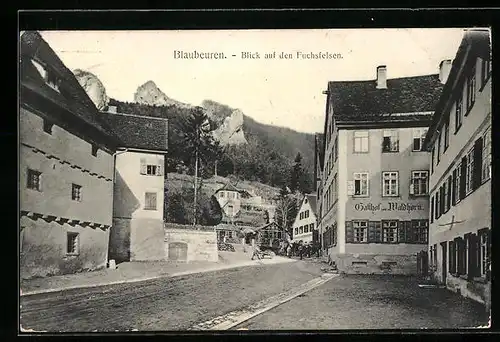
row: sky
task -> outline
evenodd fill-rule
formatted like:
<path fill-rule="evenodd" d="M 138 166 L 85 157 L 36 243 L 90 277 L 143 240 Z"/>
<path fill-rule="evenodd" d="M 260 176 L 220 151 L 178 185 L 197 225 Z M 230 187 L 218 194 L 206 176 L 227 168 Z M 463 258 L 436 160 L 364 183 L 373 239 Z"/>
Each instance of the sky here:
<path fill-rule="evenodd" d="M 70 70 L 81 69 L 94 73 L 105 86 L 108 96 L 118 100 L 132 102 L 136 88 L 151 79 L 170 98 L 194 105 L 200 105 L 203 100 L 210 99 L 237 108 L 261 123 L 287 127 L 302 132 L 323 132 L 326 96 L 321 93 L 326 90 L 328 81 L 375 80 L 377 65 L 387 65 L 387 78 L 394 78 L 438 73 L 440 61 L 454 58 L 463 35 L 463 28 L 434 29 L 357 29 L 285 30 L 123 31 L 41 31 L 42 36 L 54 50 Z M 174 59 L 174 50 L 189 52 L 223 52 L 228 58 L 219 60 L 183 59 Z M 342 59 L 278 59 L 280 52 L 291 53 L 295 58 L 297 50 L 306 53 L 328 52 L 342 55 Z M 260 59 L 241 59 L 242 52 L 259 53 Z M 276 52 L 276 59 L 265 59 L 263 54 Z"/>

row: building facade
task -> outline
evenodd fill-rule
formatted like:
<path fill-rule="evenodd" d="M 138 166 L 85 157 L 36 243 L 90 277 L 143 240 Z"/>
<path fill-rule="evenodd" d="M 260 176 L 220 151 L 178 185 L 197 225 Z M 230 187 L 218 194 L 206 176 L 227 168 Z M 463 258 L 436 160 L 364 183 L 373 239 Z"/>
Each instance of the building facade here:
<path fill-rule="evenodd" d="M 416 273 L 416 254 L 427 248 L 428 236 L 428 193 L 429 159 L 422 144 L 432 116 L 432 112 L 441 92 L 446 72 L 442 69 L 440 74 L 387 79 L 387 68 L 381 65 L 377 70 L 377 81 L 361 81 L 329 82 L 327 92 L 327 106 L 324 135 L 325 136 L 322 187 L 320 227 L 324 251 L 332 261 L 336 263 L 339 270 L 348 273 L 380 273 L 411 274 Z"/>
<path fill-rule="evenodd" d="M 168 151 L 168 121 L 165 119 L 113 112 L 102 112 L 102 117 L 114 134 L 121 137 L 119 146 L 115 156 L 115 169 L 113 215 L 113 226 L 111 230 L 109 252 L 110 258 L 118 262 L 129 261 L 163 260 L 165 256 L 164 243 L 164 235 L 165 157 Z"/>
<path fill-rule="evenodd" d="M 429 262 L 432 277 L 450 289 L 479 302 L 489 305 L 490 278 L 489 274 L 491 253 L 491 131 L 492 115 L 491 92 L 491 53 L 489 31 L 469 30 L 465 34 L 451 67 L 451 71 L 439 102 L 431 125 L 424 143 L 429 153 L 430 167 L 430 215 Z"/>
<path fill-rule="evenodd" d="M 108 259 L 109 234 L 112 223 L 113 195 L 113 155 L 118 143 L 118 139 L 107 131 L 100 120 L 98 111 L 70 70 L 68 70 L 50 47 L 37 32 L 23 32 L 20 41 L 20 115 L 19 130 L 20 148 L 19 152 L 20 168 L 19 179 L 20 203 L 20 262 L 21 278 L 69 273 L 105 267 Z"/>
<path fill-rule="evenodd" d="M 316 208 L 315 212 L 316 220 L 316 227 L 317 237 L 316 241 L 322 246 L 324 245 L 323 236 L 319 233 L 323 230 L 321 228 L 322 220 L 322 207 L 323 201 L 321 200 L 323 196 L 322 180 L 323 164 L 324 142 L 324 138 L 323 134 L 315 133 L 315 146 L 314 169 L 314 190 L 316 194 Z"/>
<path fill-rule="evenodd" d="M 303 241 L 304 242 L 312 242 L 317 240 L 312 238 L 317 235 L 317 230 L 316 207 L 316 194 L 308 194 L 304 196 L 304 197 L 297 213 L 297 215 L 292 226 L 293 232 L 293 242 Z"/>

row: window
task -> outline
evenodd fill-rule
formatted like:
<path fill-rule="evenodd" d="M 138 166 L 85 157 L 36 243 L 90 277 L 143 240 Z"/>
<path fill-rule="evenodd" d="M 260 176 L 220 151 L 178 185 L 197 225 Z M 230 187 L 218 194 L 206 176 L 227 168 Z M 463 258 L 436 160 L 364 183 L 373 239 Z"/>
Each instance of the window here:
<path fill-rule="evenodd" d="M 424 140 L 427 133 L 427 129 L 419 128 L 413 130 L 413 146 L 412 150 L 415 151 L 422 151 L 423 143 Z"/>
<path fill-rule="evenodd" d="M 448 115 L 444 124 L 444 151 L 442 152 L 446 151 L 449 146 L 449 128 L 450 116 Z"/>
<path fill-rule="evenodd" d="M 476 93 L 476 68 L 474 64 L 467 80 L 467 107 L 466 116 L 467 116 L 469 112 L 475 101 Z"/>
<path fill-rule="evenodd" d="M 295 231 L 295 235 L 299 234 L 298 233 L 298 227 L 296 227 L 294 233 Z"/>
<path fill-rule="evenodd" d="M 92 156 L 97 156 L 98 148 L 98 146 L 94 144 L 92 144 L 92 145 L 91 149 L 92 148 L 91 152 Z"/>
<path fill-rule="evenodd" d="M 304 228 L 304 233 L 308 233 L 309 231 L 309 225 L 305 225 Z"/>
<path fill-rule="evenodd" d="M 303 218 L 303 212 L 300 212 L 299 216 L 299 220 L 302 220 Z"/>
<path fill-rule="evenodd" d="M 232 238 L 233 237 L 232 234 L 234 232 L 230 231 L 228 233 L 228 238 Z"/>
<path fill-rule="evenodd" d="M 305 218 L 308 218 L 309 216 L 309 210 L 306 210 L 305 213 Z"/>
<path fill-rule="evenodd" d="M 163 176 L 163 169 L 161 163 L 154 161 L 150 161 L 148 162 L 146 158 L 141 158 L 140 161 L 140 166 L 141 164 L 140 170 L 140 174 L 145 175 L 159 176 Z"/>
<path fill-rule="evenodd" d="M 27 188 L 34 190 L 41 191 L 41 172 L 36 171 L 31 169 L 28 169 L 27 174 Z"/>
<path fill-rule="evenodd" d="M 398 131 L 396 130 L 385 130 L 383 133 L 383 141 L 382 152 L 398 152 L 399 150 L 399 142 Z"/>
<path fill-rule="evenodd" d="M 449 176 L 448 179 L 447 188 L 446 186 L 447 192 L 445 197 L 446 203 L 446 212 L 451 208 L 452 198 L 453 185 L 452 184 L 452 176 Z"/>
<path fill-rule="evenodd" d="M 488 275 L 489 268 L 491 243 L 490 238 L 490 232 L 488 229 L 484 229 L 479 232 L 479 260 L 480 272 L 480 276 L 484 277 Z"/>
<path fill-rule="evenodd" d="M 47 134 L 52 134 L 53 123 L 52 123 L 45 119 L 43 119 L 43 128 L 44 132 L 49 133 Z"/>
<path fill-rule="evenodd" d="M 146 192 L 145 195 L 145 205 L 144 209 L 147 210 L 157 210 L 157 193 L 153 192 Z"/>
<path fill-rule="evenodd" d="M 412 174 L 411 186 L 410 190 L 410 194 L 418 196 L 425 195 L 427 194 L 428 189 L 428 171 L 413 171 Z"/>
<path fill-rule="evenodd" d="M 426 244 L 428 241 L 428 221 L 426 220 L 412 220 L 412 227 L 414 234 L 414 242 L 417 243 Z"/>
<path fill-rule="evenodd" d="M 473 189 L 473 180 L 474 160 L 474 149 L 472 148 L 467 155 L 467 160 L 466 177 L 466 181 L 465 188 L 466 194 L 469 194 Z"/>
<path fill-rule="evenodd" d="M 432 148 L 431 157 L 431 173 L 433 173 L 434 169 L 435 153 L 435 147 Z"/>
<path fill-rule="evenodd" d="M 309 231 L 312 232 L 313 232 L 314 228 L 314 223 L 311 223 L 309 226 Z"/>
<path fill-rule="evenodd" d="M 233 207 L 233 205 L 228 205 L 228 209 L 227 211 L 229 216 L 233 216 L 234 212 Z"/>
<path fill-rule="evenodd" d="M 157 166 L 155 165 L 147 165 L 147 170 L 146 174 L 149 175 L 156 175 L 156 170 Z"/>
<path fill-rule="evenodd" d="M 219 194 L 220 199 L 221 198 L 224 198 L 224 193 L 222 190 Z"/>
<path fill-rule="evenodd" d="M 368 184 L 369 180 L 368 177 L 368 173 L 354 173 L 354 195 L 357 196 L 368 196 L 369 192 L 369 188 Z"/>
<path fill-rule="evenodd" d="M 77 201 L 81 201 L 82 189 L 82 187 L 81 186 L 76 184 L 72 184 L 72 194 L 71 196 L 72 200 Z"/>
<path fill-rule="evenodd" d="M 449 203 L 447 199 L 448 197 L 449 190 L 447 181 L 446 180 L 443 184 L 443 196 L 442 200 L 443 204 L 443 213 L 446 213 L 449 209 Z"/>
<path fill-rule="evenodd" d="M 79 233 L 69 232 L 67 234 L 67 248 L 66 253 L 69 255 L 77 255 L 79 252 Z"/>
<path fill-rule="evenodd" d="M 449 253 L 448 251 L 449 257 L 449 261 L 448 270 L 450 274 L 456 274 L 456 265 L 457 267 L 456 258 L 456 245 L 455 241 L 449 241 L 448 243 L 449 249 Z"/>
<path fill-rule="evenodd" d="M 461 198 L 460 194 L 461 192 L 461 178 L 462 180 L 461 172 L 462 170 L 461 163 L 459 163 L 455 170 L 456 171 L 455 182 L 455 190 L 454 188 L 455 196 L 455 203 L 456 203 L 460 202 Z"/>
<path fill-rule="evenodd" d="M 354 242 L 367 242 L 367 238 L 368 222 L 366 221 L 353 221 Z"/>
<path fill-rule="evenodd" d="M 367 131 L 355 131 L 354 134 L 354 152 L 368 152 L 369 148 L 369 132 Z"/>
<path fill-rule="evenodd" d="M 382 221 L 383 235 L 383 242 L 390 243 L 397 242 L 397 233 L 398 221 L 392 220 L 390 221 Z"/>
<path fill-rule="evenodd" d="M 441 151 L 441 147 L 442 133 L 440 132 L 437 139 L 437 160 L 436 165 L 438 165 L 440 161 Z"/>
<path fill-rule="evenodd" d="M 440 189 L 441 188 L 437 189 L 435 199 L 436 197 L 435 204 L 435 218 L 438 219 L 441 215 L 441 193 Z"/>
<path fill-rule="evenodd" d="M 383 172 L 383 196 L 398 196 L 398 172 Z"/>
<path fill-rule="evenodd" d="M 57 91 L 59 91 L 60 81 L 60 79 L 56 76 L 52 70 L 48 70 L 43 64 L 33 59 L 31 61 L 33 65 L 34 65 L 45 82 L 48 85 L 53 89 Z"/>
<path fill-rule="evenodd" d="M 303 226 L 300 226 L 299 229 L 299 234 L 302 234 L 303 232 Z"/>
<path fill-rule="evenodd" d="M 462 114 L 463 116 L 462 109 L 463 100 L 461 95 L 457 100 L 456 104 L 455 115 L 455 134 L 459 130 L 462 124 L 462 118 L 463 120 Z"/>
<path fill-rule="evenodd" d="M 490 128 L 484 133 L 483 138 L 483 143 L 482 160 L 482 164 L 481 179 L 483 182 L 491 178 L 491 130 Z"/>
<path fill-rule="evenodd" d="M 491 65 L 489 60 L 483 59 L 481 65 L 481 87 L 484 87 L 486 84 L 490 74 L 490 69 Z"/>

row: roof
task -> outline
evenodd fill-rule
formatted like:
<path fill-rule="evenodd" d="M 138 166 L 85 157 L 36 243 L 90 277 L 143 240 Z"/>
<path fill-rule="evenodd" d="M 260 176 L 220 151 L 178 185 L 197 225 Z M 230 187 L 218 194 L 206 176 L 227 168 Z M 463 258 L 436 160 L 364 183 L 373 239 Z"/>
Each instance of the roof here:
<path fill-rule="evenodd" d="M 254 229 L 256 232 L 261 230 L 268 229 L 281 230 L 275 220 L 271 222 Z"/>
<path fill-rule="evenodd" d="M 337 124 L 348 123 L 408 122 L 415 121 L 430 121 L 431 117 L 429 112 L 433 112 L 438 101 L 443 87 L 438 74 L 429 75 L 387 79 L 387 89 L 376 89 L 376 81 L 372 80 L 364 81 L 351 81 L 329 82 L 328 87 L 328 101 L 333 104 L 334 117 Z M 325 134 L 326 132 L 326 121 L 325 123 Z"/>
<path fill-rule="evenodd" d="M 313 211 L 314 214 L 316 214 L 316 208 L 317 210 L 316 204 L 317 206 L 316 195 L 314 194 L 306 194 L 304 198 L 304 199 L 307 198 L 312 211 Z"/>
<path fill-rule="evenodd" d="M 71 71 L 67 68 L 48 44 L 37 31 L 26 31 L 21 35 L 20 42 L 20 73 L 21 95 L 21 102 L 29 101 L 27 97 L 29 93 L 34 93 L 51 102 L 66 111 L 69 115 L 61 115 L 60 117 L 67 122 L 71 122 L 76 129 L 81 132 L 88 131 L 81 127 L 83 125 L 89 126 L 108 138 L 117 139 L 113 134 L 108 132 L 99 118 L 99 112 L 94 104 Z M 56 75 L 61 81 L 59 85 L 59 91 L 52 89 L 45 81 L 32 62 L 33 59 L 42 64 L 50 71 Z M 49 111 L 45 114 L 55 116 L 56 114 Z"/>
<path fill-rule="evenodd" d="M 323 169 L 324 159 L 324 147 L 323 149 L 324 141 L 324 134 L 318 133 L 316 133 L 315 136 L 315 166 L 317 162 L 319 162 L 321 171 Z"/>
<path fill-rule="evenodd" d="M 164 152 L 168 152 L 168 120 L 164 118 L 159 118 L 119 113 L 102 112 L 101 115 L 102 119 L 107 125 L 109 130 L 113 132 L 118 137 L 121 144 L 120 147 L 151 150 Z"/>
<path fill-rule="evenodd" d="M 441 124 L 447 112 L 456 92 L 454 90 L 458 84 L 462 84 L 464 76 L 462 65 L 466 68 L 468 64 L 474 61 L 478 57 L 491 59 L 490 31 L 485 29 L 471 29 L 466 31 L 452 63 L 448 77 L 437 105 L 427 134 L 423 144 L 424 149 L 429 150 L 434 141 L 437 137 L 437 129 Z"/>
<path fill-rule="evenodd" d="M 228 191 L 241 192 L 243 191 L 237 188 L 230 182 L 228 182 L 222 187 L 217 190 L 216 190 L 215 194 L 216 193 L 223 190 Z"/>

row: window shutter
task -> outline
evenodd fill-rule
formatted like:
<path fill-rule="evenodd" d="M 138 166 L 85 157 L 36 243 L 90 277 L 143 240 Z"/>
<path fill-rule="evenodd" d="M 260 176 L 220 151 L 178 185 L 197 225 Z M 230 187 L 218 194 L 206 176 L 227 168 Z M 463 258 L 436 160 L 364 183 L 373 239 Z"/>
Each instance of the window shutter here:
<path fill-rule="evenodd" d="M 454 274 L 454 254 L 455 256 L 454 249 L 454 241 L 449 241 L 448 243 L 449 249 L 448 247 L 449 255 L 449 263 L 448 261 L 449 272 L 450 274 Z"/>
<path fill-rule="evenodd" d="M 160 162 L 157 166 L 156 171 L 156 175 L 159 176 L 163 176 L 163 166 Z"/>
<path fill-rule="evenodd" d="M 368 242 L 376 242 L 376 230 L 375 221 L 369 221 L 368 226 Z"/>
<path fill-rule="evenodd" d="M 406 241 L 406 231 L 404 221 L 398 221 L 398 242 L 401 243 L 405 243 Z"/>
<path fill-rule="evenodd" d="M 453 170 L 452 179 L 452 187 L 451 191 L 452 197 L 452 204 L 453 206 L 456 205 L 456 195 L 457 197 L 456 190 L 456 179 L 457 169 Z"/>
<path fill-rule="evenodd" d="M 430 210 L 430 219 L 431 223 L 433 222 L 434 218 L 434 197 L 435 196 L 431 197 Z"/>
<path fill-rule="evenodd" d="M 465 257 L 464 259 L 465 251 L 465 239 L 464 241 L 461 237 L 457 240 L 458 244 L 458 273 L 459 275 L 463 275 L 465 272 L 464 273 L 465 267 Z"/>
<path fill-rule="evenodd" d="M 481 184 L 482 159 L 483 138 L 479 137 L 475 142 L 474 147 L 473 157 L 474 161 L 473 172 L 473 189 L 477 189 Z"/>
<path fill-rule="evenodd" d="M 375 241 L 378 243 L 382 242 L 382 228 L 381 221 L 375 221 Z"/>
<path fill-rule="evenodd" d="M 445 190 L 445 185 L 443 184 L 440 188 L 440 215 L 442 215 L 445 211 Z"/>
<path fill-rule="evenodd" d="M 141 158 L 140 161 L 140 174 L 144 174 L 143 175 L 147 173 L 147 167 L 146 160 L 145 158 Z"/>
<path fill-rule="evenodd" d="M 346 243 L 352 243 L 354 242 L 353 225 L 352 221 L 347 221 L 345 222 L 346 236 Z"/>
<path fill-rule="evenodd" d="M 452 178 L 451 174 L 448 178 L 447 186 L 448 190 L 446 201 L 447 201 L 447 209 L 449 210 L 451 208 L 451 204 L 452 186 Z"/>
<path fill-rule="evenodd" d="M 462 199 L 465 197 L 466 189 L 466 180 L 467 162 L 466 157 L 463 157 L 462 160 L 461 164 L 460 187 L 460 191 L 459 198 Z"/>
<path fill-rule="evenodd" d="M 477 276 L 478 272 L 476 271 L 478 270 L 477 255 L 478 248 L 477 247 L 477 235 L 475 234 L 468 234 L 467 238 L 468 238 L 469 251 L 468 268 L 468 279 L 472 279 Z"/>
<path fill-rule="evenodd" d="M 438 201 L 439 195 L 439 191 L 440 190 L 436 191 L 435 196 L 435 219 L 438 219 L 439 217 L 439 210 Z"/>
<path fill-rule="evenodd" d="M 415 230 L 412 225 L 412 221 L 405 221 L 406 238 L 406 242 L 409 243 L 416 243 L 416 237 Z"/>

